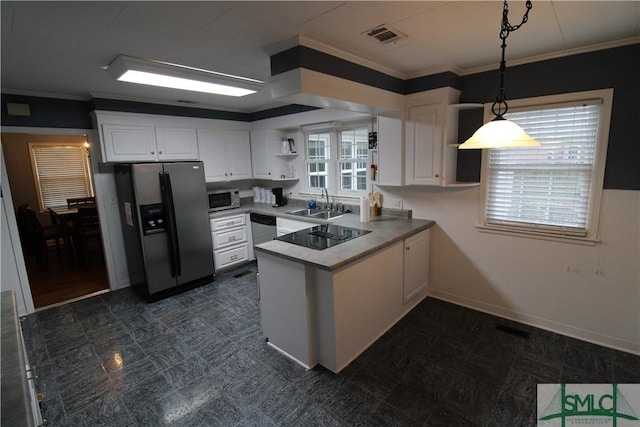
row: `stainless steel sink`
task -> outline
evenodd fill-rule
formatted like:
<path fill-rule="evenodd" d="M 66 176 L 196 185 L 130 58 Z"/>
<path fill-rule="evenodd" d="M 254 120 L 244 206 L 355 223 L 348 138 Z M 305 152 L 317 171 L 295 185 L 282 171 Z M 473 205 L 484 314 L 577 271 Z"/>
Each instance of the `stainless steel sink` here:
<path fill-rule="evenodd" d="M 322 212 L 322 210 L 320 209 L 300 209 L 292 211 L 286 212 L 286 214 L 294 215 L 299 216 L 310 216 L 317 213 Z"/>
<path fill-rule="evenodd" d="M 337 218 L 343 216 L 343 213 L 338 211 L 322 211 L 317 213 L 310 215 L 311 217 L 325 219 L 332 219 Z"/>
<path fill-rule="evenodd" d="M 299 216 L 303 216 L 320 219 L 324 219 L 328 220 L 340 217 L 344 215 L 342 212 L 330 210 L 318 209 L 300 209 L 292 211 L 286 212 L 286 214 L 294 215 Z"/>

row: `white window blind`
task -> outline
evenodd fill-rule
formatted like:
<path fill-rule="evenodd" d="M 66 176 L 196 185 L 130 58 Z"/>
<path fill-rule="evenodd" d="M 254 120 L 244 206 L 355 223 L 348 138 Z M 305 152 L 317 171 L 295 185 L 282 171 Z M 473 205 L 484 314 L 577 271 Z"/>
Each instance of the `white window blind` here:
<path fill-rule="evenodd" d="M 339 181 L 341 190 L 366 190 L 367 186 L 366 174 L 367 172 L 368 148 L 368 127 L 361 127 L 344 130 L 339 133 L 340 158 L 339 167 Z"/>
<path fill-rule="evenodd" d="M 40 209 L 44 210 L 52 206 L 65 206 L 67 198 L 88 197 L 93 196 L 89 173 L 86 149 L 82 144 L 39 144 L 33 143 L 29 145 L 37 192 L 39 197 Z"/>
<path fill-rule="evenodd" d="M 339 196 L 353 196 L 366 194 L 367 186 L 367 173 L 369 164 L 368 137 L 369 128 L 364 122 L 344 124 L 335 124 L 331 127 L 314 129 L 305 133 L 305 190 L 311 193 L 316 193 L 326 188 L 331 194 Z"/>
<path fill-rule="evenodd" d="M 600 100 L 565 105 L 547 106 L 531 110 L 510 112 L 505 117 L 519 124 L 524 130 L 541 143 L 541 147 L 489 150 L 485 215 L 485 223 L 493 225 L 541 230 L 547 233 L 578 236 L 586 236 L 588 230 L 593 174 L 596 155 Z"/>
<path fill-rule="evenodd" d="M 307 189 L 319 189 L 328 188 L 329 159 L 331 159 L 331 152 L 330 145 L 331 137 L 329 132 L 315 132 L 307 135 L 307 171 Z"/>

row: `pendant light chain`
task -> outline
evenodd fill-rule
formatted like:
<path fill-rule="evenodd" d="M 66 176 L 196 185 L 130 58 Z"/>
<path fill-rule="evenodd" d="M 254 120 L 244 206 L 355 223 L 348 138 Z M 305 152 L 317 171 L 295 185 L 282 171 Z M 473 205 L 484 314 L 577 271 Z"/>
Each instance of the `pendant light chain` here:
<path fill-rule="evenodd" d="M 506 40 L 510 32 L 516 31 L 518 29 L 527 22 L 529 13 L 532 8 L 531 0 L 526 0 L 526 11 L 520 24 L 516 25 L 510 25 L 508 18 L 509 8 L 506 0 L 504 0 L 500 35 L 502 52 L 500 66 L 500 82 L 499 93 L 491 109 L 496 118 L 502 119 L 504 114 L 506 114 L 508 110 L 508 106 L 506 101 L 506 97 L 504 93 L 504 79 L 506 68 L 506 61 L 505 57 L 506 45 Z"/>

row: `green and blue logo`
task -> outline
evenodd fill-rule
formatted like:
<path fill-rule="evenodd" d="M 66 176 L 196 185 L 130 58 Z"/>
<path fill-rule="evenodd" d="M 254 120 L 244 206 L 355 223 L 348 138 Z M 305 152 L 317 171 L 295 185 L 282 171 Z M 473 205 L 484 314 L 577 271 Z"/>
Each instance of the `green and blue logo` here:
<path fill-rule="evenodd" d="M 550 427 L 555 426 L 565 427 L 583 425 L 592 427 L 601 426 L 615 427 L 640 426 L 640 420 L 633 409 L 639 410 L 640 400 L 640 385 L 629 384 L 538 384 L 538 426 Z"/>

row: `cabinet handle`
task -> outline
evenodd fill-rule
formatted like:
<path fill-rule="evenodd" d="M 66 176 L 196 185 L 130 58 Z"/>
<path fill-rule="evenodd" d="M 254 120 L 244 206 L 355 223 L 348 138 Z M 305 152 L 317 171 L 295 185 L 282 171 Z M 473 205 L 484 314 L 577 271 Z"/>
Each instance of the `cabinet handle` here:
<path fill-rule="evenodd" d="M 438 176 L 439 178 L 439 174 L 435 174 L 436 179 Z"/>
<path fill-rule="evenodd" d="M 150 155 L 151 153 L 152 155 L 155 154 L 155 151 L 151 151 Z"/>
<path fill-rule="evenodd" d="M 410 251 L 410 247 L 406 247 L 406 251 Z"/>
<path fill-rule="evenodd" d="M 162 155 L 163 153 L 163 151 L 159 151 L 159 154 Z"/>
<path fill-rule="evenodd" d="M 236 240 L 236 236 L 230 236 L 228 240 L 230 242 L 234 241 Z"/>
<path fill-rule="evenodd" d="M 231 260 L 235 260 L 238 259 L 238 255 L 234 255 L 230 257 Z"/>

